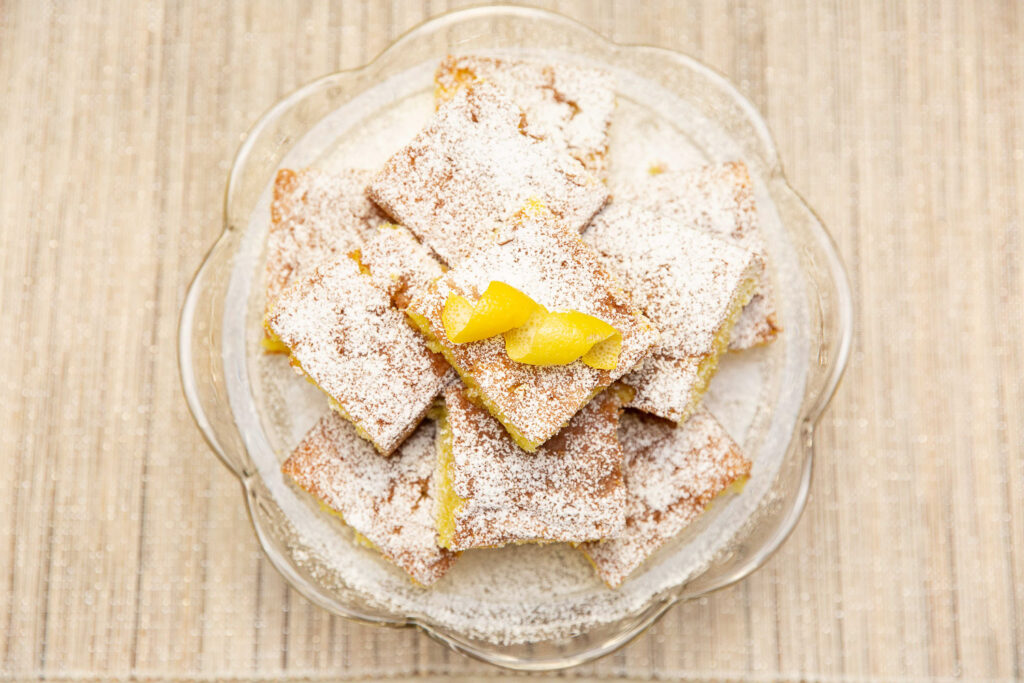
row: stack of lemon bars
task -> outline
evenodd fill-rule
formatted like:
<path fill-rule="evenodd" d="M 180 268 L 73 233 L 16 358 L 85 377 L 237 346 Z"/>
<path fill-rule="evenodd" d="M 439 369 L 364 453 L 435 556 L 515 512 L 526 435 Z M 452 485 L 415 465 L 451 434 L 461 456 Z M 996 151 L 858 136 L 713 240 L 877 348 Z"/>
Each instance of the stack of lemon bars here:
<path fill-rule="evenodd" d="M 294 369 L 322 390 L 330 407 L 283 464 L 283 472 L 353 529 L 357 537 L 427 587 L 443 577 L 464 550 L 533 542 L 566 542 L 584 552 L 608 587 L 616 587 L 654 552 L 696 518 L 716 495 L 749 477 L 751 463 L 701 401 L 721 354 L 768 343 L 779 333 L 748 171 L 740 161 L 684 171 L 659 169 L 610 197 L 604 181 L 609 164 L 608 137 L 616 102 L 611 74 L 577 65 L 480 55 L 447 57 L 436 72 L 436 110 L 426 127 L 379 170 L 281 170 L 276 178 L 267 248 L 264 350 L 288 354 Z"/>

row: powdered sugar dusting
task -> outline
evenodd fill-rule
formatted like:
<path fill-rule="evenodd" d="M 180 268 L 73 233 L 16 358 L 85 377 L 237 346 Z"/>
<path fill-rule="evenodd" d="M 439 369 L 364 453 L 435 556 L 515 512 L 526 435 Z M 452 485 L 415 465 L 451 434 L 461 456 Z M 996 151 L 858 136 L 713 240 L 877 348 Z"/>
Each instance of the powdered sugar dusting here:
<path fill-rule="evenodd" d="M 624 380 L 639 391 L 632 405 L 671 419 L 683 419 L 697 386 L 699 362 L 715 354 L 715 342 L 745 284 L 761 275 L 764 264 L 758 255 L 734 243 L 641 208 L 630 200 L 617 200 L 596 216 L 584 237 L 609 263 L 623 273 L 635 302 L 660 329 L 661 339 L 652 357 Z"/>
<path fill-rule="evenodd" d="M 679 428 L 658 419 L 635 415 L 625 415 L 619 431 L 626 459 L 627 517 L 625 528 L 616 536 L 602 541 L 583 544 L 581 548 L 592 560 L 598 572 L 609 586 L 616 587 L 649 556 L 699 515 L 714 497 L 735 481 L 750 474 L 751 464 L 741 454 L 738 447 L 712 415 L 704 407 L 699 409 Z"/>
<path fill-rule="evenodd" d="M 256 273 L 266 233 L 270 188 L 252 214 L 232 277 L 237 297 L 225 311 L 225 356 L 232 407 L 259 475 L 251 480 L 260 505 L 288 521 L 286 530 L 256 519 L 278 550 L 287 544 L 288 561 L 316 577 L 316 587 L 329 592 L 341 608 L 403 620 L 411 616 L 441 631 L 497 643 L 532 643 L 579 634 L 622 619 L 628 625 L 656 599 L 704 571 L 719 551 L 728 548 L 754 512 L 774 496 L 773 481 L 786 452 L 803 396 L 809 343 L 806 281 L 802 277 L 793 236 L 784 226 L 772 201 L 772 186 L 755 177 L 761 228 L 770 244 L 780 306 L 788 328 L 784 340 L 749 353 L 727 355 L 706 399 L 755 463 L 755 472 L 742 494 L 714 506 L 613 591 L 605 587 L 582 554 L 565 544 L 533 544 L 465 552 L 449 573 L 429 589 L 414 586 L 401 571 L 350 540 L 346 530 L 311 505 L 280 474 L 278 453 L 288 453 L 323 410 L 315 387 L 296 380 L 285 359 L 259 353 L 251 341 L 260 331 L 264 297 Z M 612 179 L 644 180 L 651 160 L 667 160 L 677 169 L 741 156 L 743 147 L 694 103 L 650 79 L 611 63 L 600 64 L 615 74 L 618 100 L 609 153 Z M 341 106 L 303 137 L 285 160 L 285 166 L 333 168 L 374 165 L 428 122 L 433 106 L 432 76 L 438 64 L 433 60 L 389 78 Z M 545 59 L 586 60 L 584 55 L 540 50 L 527 53 Z M 585 636 L 569 645 L 589 642 Z"/>
<path fill-rule="evenodd" d="M 433 337 L 443 346 L 459 373 L 503 414 L 499 418 L 515 426 L 529 441 L 541 443 L 556 433 L 600 388 L 608 386 L 640 361 L 658 340 L 657 330 L 637 310 L 614 274 L 605 267 L 598 254 L 549 212 L 522 212 L 512 240 L 481 252 L 435 282 L 410 304 L 410 311 L 426 319 Z M 493 280 L 511 285 L 550 310 L 572 310 L 595 316 L 615 327 L 623 335 L 618 367 L 612 370 L 597 370 L 577 361 L 565 366 L 533 366 L 514 362 L 507 356 L 502 337 L 457 345 L 447 340 L 440 317 L 449 293 L 456 293 L 475 301 Z"/>
<path fill-rule="evenodd" d="M 557 541 L 578 542 L 607 536 L 620 530 L 625 521 L 625 491 L 621 474 L 622 455 L 616 434 L 623 397 L 614 388 L 603 392 L 577 413 L 562 431 L 533 454 L 519 448 L 503 428 L 486 410 L 470 401 L 464 387 L 456 385 L 446 389 L 447 428 L 451 433 L 453 490 L 463 501 L 454 515 L 455 527 L 451 547 L 456 550 L 527 541 Z"/>
<path fill-rule="evenodd" d="M 266 299 L 268 307 L 288 285 L 309 276 L 317 266 L 359 247 L 362 242 L 386 216 L 366 197 L 366 188 L 372 176 L 372 171 L 349 169 L 330 173 L 314 169 L 295 170 L 281 169 L 276 176 L 271 212 L 271 226 L 267 236 L 266 280 Z"/>
<path fill-rule="evenodd" d="M 267 318 L 268 325 L 287 346 L 303 371 L 327 393 L 384 455 L 390 454 L 416 426 L 446 382 L 450 368 L 443 358 L 427 349 L 423 340 L 407 323 L 402 313 L 393 307 L 388 293 L 374 284 L 370 276 L 362 273 L 357 262 L 349 257 L 341 257 L 282 294 Z"/>
<path fill-rule="evenodd" d="M 445 269 L 431 250 L 417 240 L 413 234 L 405 227 L 386 223 L 381 225 L 361 250 L 359 257 L 360 263 L 369 270 L 375 283 L 387 291 L 398 309 L 404 309 L 415 293 L 443 274 Z"/>
<path fill-rule="evenodd" d="M 695 227 L 715 235 L 726 236 L 764 259 L 766 250 L 758 223 L 758 217 L 748 170 L 743 162 L 735 161 L 712 165 L 689 171 L 667 171 L 647 175 L 644 181 L 624 185 L 617 190 L 616 197 L 636 204 L 657 214 L 672 218 L 686 226 Z M 741 350 L 770 341 L 779 331 L 771 280 L 763 278 L 754 296 L 737 321 L 730 339 L 730 349 Z"/>
<path fill-rule="evenodd" d="M 626 200 L 609 206 L 596 217 L 583 239 L 622 272 L 635 302 L 662 331 L 657 349 L 664 354 L 679 357 L 706 355 L 712 351 L 714 339 L 742 282 L 759 276 L 764 267 L 761 259 L 748 250 L 665 217 L 646 211 Z"/>
<path fill-rule="evenodd" d="M 701 356 L 679 357 L 662 354 L 655 351 L 636 368 L 623 377 L 622 381 L 635 389 L 636 393 L 629 406 L 674 421 L 682 420 L 694 400 L 700 377 Z"/>
<path fill-rule="evenodd" d="M 429 125 L 407 146 L 392 157 L 370 185 L 370 196 L 394 219 L 411 229 L 423 242 L 435 250 L 444 261 L 453 266 L 477 250 L 488 247 L 509 230 L 516 212 L 531 198 L 539 200 L 573 229 L 581 229 L 608 198 L 603 184 L 574 159 L 548 141 L 533 139 L 522 130 L 523 113 L 501 90 L 486 82 L 462 89 L 453 99 L 441 105 Z"/>
<path fill-rule="evenodd" d="M 615 105 L 614 80 L 608 72 L 563 62 L 554 63 L 537 60 L 512 58 L 495 55 L 462 55 L 447 57 L 441 64 L 435 76 L 438 98 L 442 101 L 452 98 L 459 88 L 470 82 L 485 80 L 504 90 L 525 113 L 525 132 L 532 137 L 551 141 L 558 149 L 564 149 L 590 171 L 600 176 L 605 172 L 609 130 Z"/>
<path fill-rule="evenodd" d="M 282 470 L 300 486 L 341 516 L 346 523 L 373 543 L 382 554 L 407 572 L 421 585 L 430 585 L 447 572 L 456 558 L 455 554 L 437 546 L 433 515 L 435 500 L 432 480 L 436 458 L 434 446 L 434 424 L 427 420 L 389 459 L 381 458 L 370 445 L 358 436 L 353 426 L 335 413 L 329 413 L 314 426 L 283 465 Z"/>

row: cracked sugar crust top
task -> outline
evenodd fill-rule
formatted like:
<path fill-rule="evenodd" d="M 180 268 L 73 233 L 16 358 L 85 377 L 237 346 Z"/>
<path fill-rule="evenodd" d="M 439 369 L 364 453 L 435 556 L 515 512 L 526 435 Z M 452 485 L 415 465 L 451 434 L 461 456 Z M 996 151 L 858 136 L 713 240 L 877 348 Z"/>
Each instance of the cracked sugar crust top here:
<path fill-rule="evenodd" d="M 491 83 L 508 93 L 525 114 L 525 132 L 532 137 L 550 141 L 560 149 L 564 149 L 590 171 L 602 178 L 606 170 L 610 128 L 615 105 L 614 77 L 608 72 L 564 62 L 554 63 L 489 54 L 448 56 L 439 67 L 435 77 L 439 102 L 448 100 L 467 84 L 483 80 Z"/>

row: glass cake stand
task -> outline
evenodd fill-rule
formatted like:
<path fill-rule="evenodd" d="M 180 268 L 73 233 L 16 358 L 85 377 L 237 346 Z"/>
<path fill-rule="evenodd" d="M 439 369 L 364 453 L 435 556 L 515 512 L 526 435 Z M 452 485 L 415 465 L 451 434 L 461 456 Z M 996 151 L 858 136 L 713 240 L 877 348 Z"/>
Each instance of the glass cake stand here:
<path fill-rule="evenodd" d="M 687 56 L 663 49 L 618 45 L 557 14 L 519 7 L 487 7 L 449 13 L 411 30 L 364 68 L 327 75 L 281 100 L 251 129 L 234 162 L 227 184 L 223 231 L 194 277 L 181 312 L 179 358 L 184 392 L 195 421 L 214 452 L 239 479 L 256 535 L 271 562 L 298 591 L 332 613 L 375 624 L 416 627 L 460 652 L 515 670 L 548 670 L 580 664 L 613 651 L 644 630 L 676 602 L 695 598 L 740 580 L 762 565 L 790 534 L 808 498 L 816 423 L 838 384 L 849 353 L 852 327 L 851 294 L 835 245 L 817 217 L 787 183 L 767 127 L 752 105 L 723 77 Z M 604 587 L 578 552 L 559 543 L 466 552 L 447 577 L 429 590 L 412 585 L 401 572 L 353 540 L 352 532 L 283 481 L 278 464 L 325 409 L 323 397 L 289 370 L 286 359 L 261 353 L 262 263 L 272 181 L 279 167 L 377 167 L 416 132 L 432 112 L 432 72 L 445 53 L 483 51 L 556 58 L 605 68 L 616 77 L 618 102 L 610 147 L 611 187 L 645 172 L 653 162 L 680 168 L 729 159 L 745 160 L 752 177 L 784 331 L 773 345 L 724 358 L 706 401 L 755 464 L 745 490 L 718 500 L 699 520 L 654 555 L 616 591 Z"/>

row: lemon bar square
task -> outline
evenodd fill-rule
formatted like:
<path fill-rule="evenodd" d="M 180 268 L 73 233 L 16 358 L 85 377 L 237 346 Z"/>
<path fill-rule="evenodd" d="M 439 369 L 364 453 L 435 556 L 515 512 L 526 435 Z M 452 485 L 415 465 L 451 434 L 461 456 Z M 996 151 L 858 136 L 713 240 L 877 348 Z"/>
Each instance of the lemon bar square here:
<path fill-rule="evenodd" d="M 388 292 L 396 308 L 405 309 L 414 294 L 442 275 L 445 269 L 431 249 L 423 244 L 405 227 L 384 222 L 376 230 L 364 246 L 355 254 L 360 263 L 378 285 Z"/>
<path fill-rule="evenodd" d="M 533 138 L 523 130 L 521 110 L 506 94 L 491 83 L 482 82 L 463 89 L 439 107 L 430 123 L 412 142 L 393 156 L 370 183 L 369 196 L 397 222 L 409 228 L 449 266 L 455 266 L 474 252 L 503 240 L 513 225 L 514 214 L 531 198 L 545 204 L 572 229 L 581 230 L 608 198 L 604 184 L 567 153 L 547 141 Z"/>
<path fill-rule="evenodd" d="M 559 431 L 591 398 L 641 361 L 658 341 L 657 329 L 637 309 L 613 273 L 604 264 L 599 255 L 547 210 L 521 210 L 513 239 L 482 252 L 448 272 L 420 293 L 405 311 L 433 345 L 444 354 L 477 399 L 503 424 L 519 446 L 531 452 Z M 611 370 L 594 369 L 578 360 L 566 365 L 540 366 L 517 363 L 508 357 L 502 336 L 457 345 L 448 339 L 441 319 L 448 295 L 455 294 L 477 300 L 493 280 L 512 286 L 547 309 L 577 311 L 598 318 L 615 328 L 623 337 L 617 366 Z"/>
<path fill-rule="evenodd" d="M 430 350 L 402 313 L 393 306 L 389 293 L 377 285 L 369 274 L 363 272 L 355 259 L 345 256 L 319 268 L 310 276 L 281 293 L 264 323 L 288 348 L 294 365 L 329 396 L 332 407 L 355 424 L 358 432 L 372 443 L 382 455 L 390 455 L 413 430 L 427 412 L 438 393 L 451 378 L 449 366 L 442 356 Z"/>
<path fill-rule="evenodd" d="M 622 417 L 619 434 L 624 456 L 624 476 L 627 494 L 626 524 L 620 532 L 607 539 L 581 544 L 580 548 L 591 560 L 601 578 L 612 588 L 616 587 L 651 555 L 699 516 L 713 499 L 729 487 L 746 479 L 750 475 L 751 465 L 725 430 L 706 408 L 700 407 L 681 427 L 652 416 L 628 413 Z"/>
<path fill-rule="evenodd" d="M 746 165 L 741 160 L 709 165 L 689 171 L 668 171 L 648 176 L 645 181 L 621 188 L 616 193 L 617 197 L 637 204 L 663 216 L 672 218 L 688 226 L 730 239 L 761 257 L 767 263 L 767 253 L 760 227 L 750 176 Z M 772 280 L 765 275 L 761 280 L 752 298 L 738 318 L 730 339 L 729 350 L 741 350 L 771 342 L 780 331 Z"/>
<path fill-rule="evenodd" d="M 481 81 L 490 82 L 506 92 L 525 114 L 525 132 L 532 137 L 548 140 L 571 155 L 596 176 L 604 176 L 610 127 L 615 106 L 614 78 L 606 71 L 565 62 L 549 62 L 498 55 L 474 54 L 450 56 L 443 60 L 435 75 L 435 94 L 439 104 L 454 97 L 461 87 Z"/>
<path fill-rule="evenodd" d="M 725 350 L 735 321 L 754 293 L 763 271 L 763 262 L 759 256 L 735 243 L 646 210 L 628 201 L 617 201 L 598 214 L 583 239 L 605 258 L 610 266 L 622 272 L 635 302 L 660 329 L 661 337 L 656 348 L 640 367 L 622 379 L 637 390 L 631 406 L 678 422 L 684 420 L 696 407 L 714 372 L 720 354 Z"/>
<path fill-rule="evenodd" d="M 359 436 L 351 425 L 335 413 L 327 413 L 306 435 L 282 466 L 283 472 L 334 513 L 389 560 L 405 571 L 418 583 L 425 586 L 434 583 L 449 570 L 456 558 L 455 553 L 437 546 L 434 522 L 435 494 L 433 475 L 436 466 L 435 427 L 431 421 L 424 422 L 389 459 L 382 458 Z"/>
<path fill-rule="evenodd" d="M 575 415 L 566 427 L 534 453 L 523 452 L 490 414 L 470 399 L 468 390 L 455 383 L 445 391 L 445 415 L 439 422 L 437 527 L 441 546 L 456 550 L 537 541 L 579 542 L 608 536 L 620 530 L 624 524 L 625 494 L 621 471 L 622 455 L 616 434 L 626 390 L 617 386 L 601 393 Z"/>

